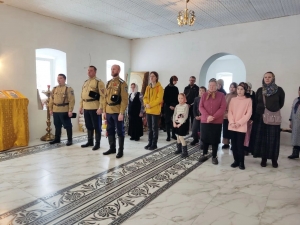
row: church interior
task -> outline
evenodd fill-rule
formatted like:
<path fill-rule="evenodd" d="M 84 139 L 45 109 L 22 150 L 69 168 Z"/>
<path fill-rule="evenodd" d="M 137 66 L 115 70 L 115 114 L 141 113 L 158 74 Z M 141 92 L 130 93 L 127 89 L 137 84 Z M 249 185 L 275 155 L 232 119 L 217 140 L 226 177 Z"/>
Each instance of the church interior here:
<path fill-rule="evenodd" d="M 53 224 L 104 225 L 109 224 L 192 225 L 300 225 L 300 106 L 300 0 L 292 0 L 25 0 L 1 0 L 0 5 L 0 225 Z M 281 117 L 277 136 L 268 130 L 252 130 L 250 142 L 256 143 L 261 136 L 278 143 L 277 167 L 269 157 L 265 167 L 261 158 L 252 152 L 243 155 L 246 169 L 233 168 L 235 154 L 230 141 L 231 148 L 224 148 L 220 134 L 216 156 L 212 145 L 207 145 L 209 153 L 204 153 L 203 146 L 202 117 L 195 144 L 191 123 L 187 128 L 187 133 L 170 139 L 166 124 L 176 125 L 173 117 L 164 115 L 165 96 L 161 95 L 157 111 L 151 110 L 154 103 L 151 92 L 156 91 L 159 99 L 158 83 L 164 92 L 169 85 L 176 88 L 187 100 L 191 92 L 185 93 L 192 77 L 196 86 L 207 88 L 206 102 L 214 101 L 219 92 L 209 92 L 217 80 L 222 80 L 225 93 L 231 93 L 232 82 L 237 83 L 238 97 L 245 82 L 251 83 L 252 89 L 257 94 L 266 90 L 266 96 L 274 90 L 266 83 L 268 71 L 272 71 L 272 86 L 284 90 L 285 96 L 280 109 Z M 59 87 L 58 76 L 65 81 L 75 102 L 68 117 L 71 122 L 72 138 L 65 124 L 60 124 L 59 139 L 55 142 L 57 134 L 54 108 L 49 107 L 50 98 L 55 98 L 55 87 Z M 115 76 L 114 67 L 117 71 L 118 84 L 115 90 L 124 91 L 127 97 L 120 98 L 121 103 L 112 104 L 109 89 Z M 99 84 L 99 100 L 91 97 L 89 88 L 87 100 L 82 97 L 93 72 Z M 89 146 L 91 124 L 98 127 L 100 134 L 99 148 L 93 149 L 94 143 Z M 132 120 L 129 107 L 136 93 L 140 93 L 135 102 L 145 105 L 137 113 L 138 120 Z M 99 107 L 93 108 L 101 125 L 87 121 L 86 106 L 97 102 Z M 136 126 L 141 120 L 142 134 L 135 138 L 130 138 L 130 126 Z M 181 104 L 197 110 L 203 115 L 204 97 L 199 105 L 177 102 L 172 108 Z M 179 141 L 183 140 L 181 147 L 187 151 L 188 157 L 175 154 Z M 61 94 L 63 98 L 62 107 L 68 105 L 67 90 Z M 116 142 L 114 152 L 103 154 L 112 149 L 112 140 Z M 148 147 L 144 147 L 156 136 L 156 142 Z M 120 106 L 127 110 L 114 112 Z M 265 122 L 264 127 L 273 127 Z M 254 120 L 253 127 L 258 127 Z"/>

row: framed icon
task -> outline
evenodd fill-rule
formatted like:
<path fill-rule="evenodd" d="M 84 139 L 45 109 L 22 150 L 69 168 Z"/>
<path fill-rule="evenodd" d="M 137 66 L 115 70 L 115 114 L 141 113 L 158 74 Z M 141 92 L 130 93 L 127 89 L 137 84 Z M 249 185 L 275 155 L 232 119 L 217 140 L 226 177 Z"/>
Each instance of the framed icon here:
<path fill-rule="evenodd" d="M 13 98 L 18 98 L 20 97 L 16 94 L 17 93 L 11 90 L 7 90 L 6 93 L 7 93 Z"/>
<path fill-rule="evenodd" d="M 0 98 L 7 98 L 7 97 L 1 90 L 0 93 Z"/>

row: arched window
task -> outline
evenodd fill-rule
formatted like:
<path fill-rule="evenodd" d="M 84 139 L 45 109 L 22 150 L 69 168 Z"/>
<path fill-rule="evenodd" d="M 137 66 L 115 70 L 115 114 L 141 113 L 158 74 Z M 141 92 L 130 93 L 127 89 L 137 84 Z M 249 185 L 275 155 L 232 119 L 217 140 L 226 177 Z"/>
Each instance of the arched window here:
<path fill-rule="evenodd" d="M 38 96 L 41 101 L 41 103 L 42 109 L 46 109 L 44 103 L 47 98 L 45 94 L 42 93 L 42 91 L 47 90 L 47 85 L 51 85 L 50 86 L 51 91 L 53 87 L 57 85 L 57 83 L 56 79 L 57 75 L 61 73 L 66 75 L 67 77 L 66 60 L 66 53 L 55 49 L 45 48 L 41 48 L 43 49 L 36 49 L 36 78 L 37 84 Z"/>
<path fill-rule="evenodd" d="M 123 62 L 116 60 L 107 60 L 106 63 L 106 78 L 108 82 L 112 77 L 111 74 L 111 67 L 116 64 L 117 65 L 119 65 L 121 69 L 119 74 L 120 78 L 124 80 L 125 74 L 125 64 Z"/>

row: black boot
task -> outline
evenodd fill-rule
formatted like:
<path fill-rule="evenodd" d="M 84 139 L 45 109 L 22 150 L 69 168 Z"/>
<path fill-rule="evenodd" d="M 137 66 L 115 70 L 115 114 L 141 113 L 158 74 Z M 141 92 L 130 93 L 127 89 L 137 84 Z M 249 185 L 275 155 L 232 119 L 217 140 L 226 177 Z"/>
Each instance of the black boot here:
<path fill-rule="evenodd" d="M 119 147 L 118 152 L 116 156 L 116 158 L 121 158 L 123 156 L 124 144 L 124 136 L 119 136 L 118 139 Z"/>
<path fill-rule="evenodd" d="M 181 154 L 182 152 L 182 144 L 181 143 L 177 143 L 177 151 L 174 152 L 174 154 Z"/>
<path fill-rule="evenodd" d="M 72 145 L 72 127 L 66 129 L 67 133 L 67 136 L 68 140 L 66 144 L 66 146 L 68 146 Z"/>
<path fill-rule="evenodd" d="M 148 143 L 144 148 L 144 149 L 149 150 L 150 146 L 151 148 L 153 138 L 153 134 L 149 133 L 148 136 Z"/>
<path fill-rule="evenodd" d="M 197 144 L 199 141 L 200 140 L 194 139 L 190 144 L 193 146 Z"/>
<path fill-rule="evenodd" d="M 171 138 L 175 140 L 177 140 L 177 138 L 173 127 L 172 129 L 172 134 Z"/>
<path fill-rule="evenodd" d="M 109 146 L 110 144 L 110 149 L 102 154 L 104 155 L 115 154 L 116 152 L 116 140 L 114 135 L 112 136 L 108 136 Z"/>
<path fill-rule="evenodd" d="M 151 145 L 148 149 L 149 150 L 153 150 L 157 149 L 157 140 L 155 141 L 153 141 Z"/>
<path fill-rule="evenodd" d="M 100 148 L 101 134 L 100 132 L 97 132 L 95 136 L 95 144 L 93 148 L 92 147 L 92 151 L 93 149 L 94 151 L 99 149 Z"/>
<path fill-rule="evenodd" d="M 93 146 L 94 145 L 93 140 L 93 134 L 94 130 L 87 130 L 88 140 L 89 141 L 85 144 L 80 146 L 83 148 L 90 147 L 88 146 Z"/>
<path fill-rule="evenodd" d="M 55 131 L 55 139 L 52 141 L 48 143 L 51 144 L 60 143 L 61 133 L 61 128 L 56 128 Z"/>
<path fill-rule="evenodd" d="M 182 151 L 181 158 L 185 158 L 189 156 L 188 155 L 187 146 L 182 146 Z"/>
<path fill-rule="evenodd" d="M 292 155 L 288 156 L 289 159 L 294 159 L 299 158 L 299 149 L 298 148 L 294 146 L 293 148 L 293 152 Z"/>

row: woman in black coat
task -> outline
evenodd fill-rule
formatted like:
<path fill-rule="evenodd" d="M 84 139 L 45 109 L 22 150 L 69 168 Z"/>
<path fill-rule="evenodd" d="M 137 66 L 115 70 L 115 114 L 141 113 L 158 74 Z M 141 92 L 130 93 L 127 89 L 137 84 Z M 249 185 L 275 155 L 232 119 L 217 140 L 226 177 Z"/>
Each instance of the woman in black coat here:
<path fill-rule="evenodd" d="M 138 93 L 138 85 L 132 82 L 131 87 L 132 92 L 129 96 L 128 113 L 129 118 L 129 122 L 128 135 L 131 136 L 130 140 L 132 140 L 139 141 L 141 136 L 143 136 L 143 121 L 142 121 L 144 109 L 143 96 L 139 91 Z"/>
<path fill-rule="evenodd" d="M 177 140 L 177 138 L 174 132 L 173 126 L 172 123 L 172 118 L 174 111 L 175 108 L 178 103 L 178 97 L 179 91 L 177 87 L 175 86 L 178 80 L 179 79 L 175 76 L 173 76 L 170 78 L 170 82 L 166 87 L 165 86 L 163 99 L 164 103 L 164 109 L 165 123 L 167 134 L 167 139 L 165 140 L 170 141 L 171 139 L 170 134 L 171 128 L 172 130 L 172 138 L 175 140 Z"/>

